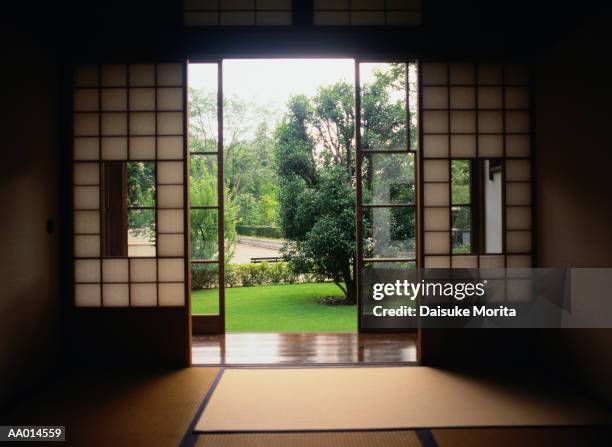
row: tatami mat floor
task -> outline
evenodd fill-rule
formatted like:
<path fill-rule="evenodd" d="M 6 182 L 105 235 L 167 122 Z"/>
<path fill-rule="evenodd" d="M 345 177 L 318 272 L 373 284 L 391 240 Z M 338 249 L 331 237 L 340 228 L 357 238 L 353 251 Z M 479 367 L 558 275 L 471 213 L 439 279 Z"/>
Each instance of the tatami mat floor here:
<path fill-rule="evenodd" d="M 43 425 L 65 425 L 67 429 L 67 445 L 84 446 L 148 446 L 180 446 L 203 398 L 218 372 L 218 368 L 190 368 L 181 370 L 148 372 L 87 370 L 75 371 L 50 384 L 39 392 L 23 401 L 0 418 L 1 424 Z M 550 428 L 462 429 L 423 431 L 419 433 L 408 430 L 363 432 L 232 434 L 188 436 L 182 446 L 193 445 L 207 447 L 258 447 L 262 446 L 319 447 L 327 446 L 374 447 L 473 447 L 548 446 L 563 447 L 578 446 L 595 447 L 612 445 L 612 428 L 600 427 L 570 428 Z"/>

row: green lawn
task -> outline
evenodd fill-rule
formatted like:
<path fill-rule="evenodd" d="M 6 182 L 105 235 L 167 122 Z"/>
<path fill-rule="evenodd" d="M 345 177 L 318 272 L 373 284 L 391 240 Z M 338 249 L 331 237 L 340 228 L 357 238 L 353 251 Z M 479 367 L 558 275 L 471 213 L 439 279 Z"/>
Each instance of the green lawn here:
<path fill-rule="evenodd" d="M 226 288 L 226 331 L 231 332 L 344 332 L 357 330 L 357 306 L 331 306 L 317 302 L 322 296 L 343 295 L 335 284 L 317 284 L 269 285 L 265 286 Z M 212 289 L 192 292 L 192 314 L 216 313 L 218 290 Z"/>

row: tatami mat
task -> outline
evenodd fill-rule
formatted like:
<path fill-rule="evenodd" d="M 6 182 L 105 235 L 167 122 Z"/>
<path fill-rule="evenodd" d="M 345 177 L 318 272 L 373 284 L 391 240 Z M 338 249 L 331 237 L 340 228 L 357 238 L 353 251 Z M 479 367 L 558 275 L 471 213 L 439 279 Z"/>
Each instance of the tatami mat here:
<path fill-rule="evenodd" d="M 497 376 L 489 379 L 424 367 L 334 368 L 226 369 L 195 427 L 197 433 L 285 431 L 401 429 L 455 427 L 541 426 L 612 424 L 612 415 L 606 408 L 568 388 L 519 374 L 509 381 Z"/>

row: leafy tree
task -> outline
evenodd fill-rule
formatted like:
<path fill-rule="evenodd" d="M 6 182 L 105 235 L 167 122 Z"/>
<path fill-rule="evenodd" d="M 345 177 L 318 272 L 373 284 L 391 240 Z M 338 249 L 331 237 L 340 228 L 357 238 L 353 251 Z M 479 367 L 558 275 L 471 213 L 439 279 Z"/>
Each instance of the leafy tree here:
<path fill-rule="evenodd" d="M 279 219 L 284 237 L 287 241 L 285 255 L 299 272 L 310 272 L 331 278 L 345 294 L 346 302 L 353 305 L 356 301 L 354 283 L 356 245 L 355 241 L 354 144 L 354 88 L 343 81 L 329 86 L 321 87 L 312 99 L 301 95 L 292 97 L 288 104 L 288 111 L 276 130 L 276 167 L 280 179 L 279 202 Z M 399 65 L 390 70 L 376 72 L 374 83 L 362 85 L 362 146 L 364 150 L 405 149 L 407 144 L 406 127 L 408 113 L 405 106 L 405 65 Z M 363 162 L 364 194 L 372 198 L 378 189 L 389 191 L 392 197 L 385 198 L 398 203 L 412 203 L 414 199 L 414 180 L 406 178 L 406 174 L 414 171 L 414 159 L 406 156 L 400 163 L 392 156 L 375 165 L 367 157 Z M 391 213 L 390 240 L 407 240 L 414 235 L 414 219 L 409 216 L 410 209 L 399 208 Z M 369 233 L 369 222 L 366 215 L 364 222 L 364 235 Z M 404 93 L 397 94 L 404 87 Z M 375 177 L 379 183 L 374 185 Z"/>

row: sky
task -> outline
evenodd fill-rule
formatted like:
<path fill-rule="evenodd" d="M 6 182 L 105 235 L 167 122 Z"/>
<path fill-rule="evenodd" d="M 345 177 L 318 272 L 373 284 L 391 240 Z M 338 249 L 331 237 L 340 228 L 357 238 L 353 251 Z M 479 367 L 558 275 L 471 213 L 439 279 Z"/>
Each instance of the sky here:
<path fill-rule="evenodd" d="M 353 59 L 224 59 L 223 64 L 223 88 L 225 97 L 236 96 L 256 106 L 270 110 L 272 114 L 268 119 L 269 128 L 273 129 L 285 110 L 289 97 L 296 94 L 315 95 L 319 86 L 331 84 L 341 80 L 354 84 L 355 68 Z M 217 64 L 190 64 L 188 74 L 189 86 L 211 92 L 216 92 L 217 84 Z M 372 69 L 374 64 L 363 64 L 361 68 L 361 79 L 362 84 L 373 80 Z"/>

